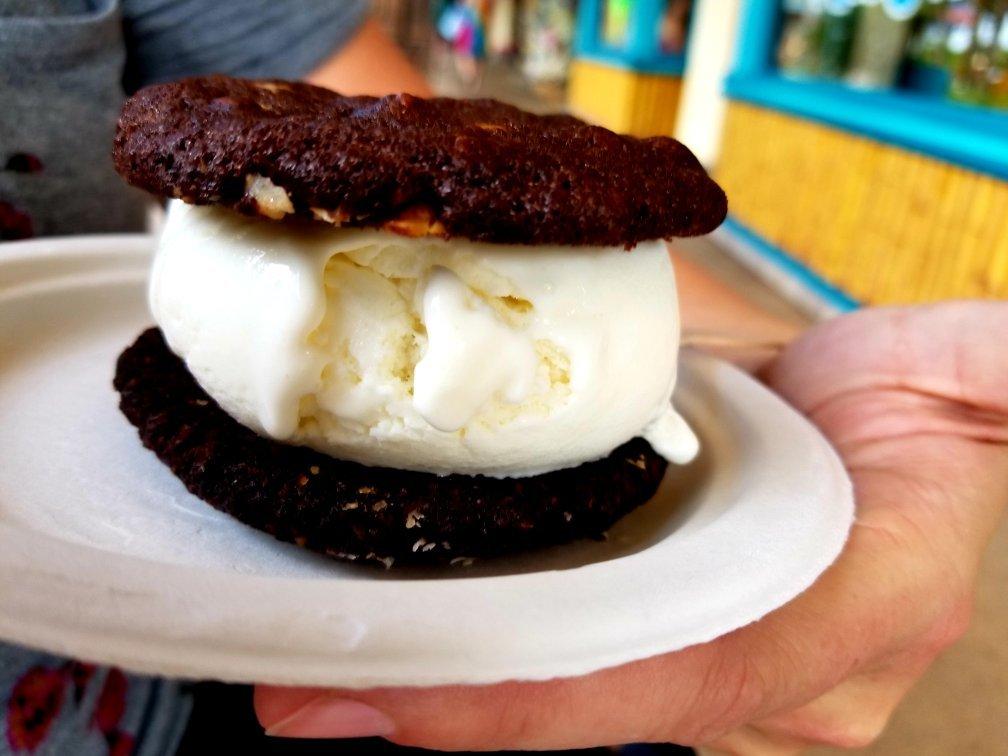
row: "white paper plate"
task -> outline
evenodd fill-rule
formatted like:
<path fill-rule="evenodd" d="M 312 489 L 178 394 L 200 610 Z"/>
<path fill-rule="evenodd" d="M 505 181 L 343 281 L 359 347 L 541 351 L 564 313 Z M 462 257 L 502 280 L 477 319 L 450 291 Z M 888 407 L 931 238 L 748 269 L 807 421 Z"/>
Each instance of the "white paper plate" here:
<path fill-rule="evenodd" d="M 475 683 L 574 675 L 706 641 L 757 619 L 802 592 L 833 561 L 843 545 L 854 512 L 849 480 L 830 446 L 811 425 L 754 380 L 724 363 L 694 354 L 684 354 L 678 401 L 704 442 L 704 453 L 695 465 L 671 469 L 656 499 L 618 523 L 606 542 L 587 542 L 472 567 L 404 574 L 338 564 L 281 544 L 222 515 L 195 498 L 145 449 L 119 411 L 110 381 L 116 356 L 149 321 L 144 298 L 150 239 L 120 236 L 48 240 L 0 246 L 0 638 L 139 671 L 235 681 L 352 686 Z"/>

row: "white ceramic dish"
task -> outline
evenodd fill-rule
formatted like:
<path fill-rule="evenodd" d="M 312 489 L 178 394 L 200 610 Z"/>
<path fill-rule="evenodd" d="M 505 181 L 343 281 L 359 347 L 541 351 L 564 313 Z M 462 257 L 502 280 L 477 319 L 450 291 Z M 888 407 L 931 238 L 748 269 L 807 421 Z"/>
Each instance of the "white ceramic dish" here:
<path fill-rule="evenodd" d="M 191 495 L 140 443 L 132 427 L 119 414 L 111 380 L 115 357 L 149 321 L 144 298 L 151 239 L 138 236 L 101 236 L 0 244 L 0 638 L 130 669 L 179 676 L 293 684 L 357 686 L 474 683 L 574 675 L 703 642 L 757 619 L 802 592 L 833 561 L 844 543 L 854 512 L 850 484 L 833 450 L 811 425 L 755 381 L 722 361 L 684 353 L 677 401 L 700 435 L 705 449 L 697 464 L 671 470 L 656 499 L 618 523 L 605 542 L 587 542 L 463 569 L 404 573 L 341 565 L 281 544 L 220 514 Z"/>

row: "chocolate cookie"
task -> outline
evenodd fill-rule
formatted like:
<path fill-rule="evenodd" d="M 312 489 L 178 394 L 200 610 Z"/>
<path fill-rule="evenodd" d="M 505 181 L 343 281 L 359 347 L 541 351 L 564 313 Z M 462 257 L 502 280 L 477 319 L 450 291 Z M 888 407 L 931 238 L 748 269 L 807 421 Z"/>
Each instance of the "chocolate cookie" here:
<path fill-rule="evenodd" d="M 348 226 L 381 226 L 413 236 L 431 234 L 498 243 L 631 246 L 642 240 L 700 235 L 715 229 L 726 216 L 726 196 L 686 147 L 668 136 L 640 139 L 616 134 L 565 115 L 534 115 L 493 100 L 423 99 L 411 96 L 349 97 L 303 83 L 243 80 L 217 76 L 191 79 L 144 88 L 127 101 L 119 121 L 113 153 L 117 170 L 132 184 L 159 195 L 178 197 L 195 204 L 217 204 L 276 219 L 296 215 Z"/>
<path fill-rule="evenodd" d="M 457 563 L 596 536 L 653 495 L 668 465 L 642 438 L 632 439 L 601 460 L 532 477 L 496 479 L 482 476 L 438 475 L 369 466 L 337 460 L 316 451 L 263 438 L 232 419 L 201 389 L 178 358 L 169 351 L 158 329 L 149 329 L 119 357 L 114 380 L 123 413 L 138 430 L 142 440 L 196 496 L 245 523 L 283 540 L 344 560 L 385 564 Z"/>

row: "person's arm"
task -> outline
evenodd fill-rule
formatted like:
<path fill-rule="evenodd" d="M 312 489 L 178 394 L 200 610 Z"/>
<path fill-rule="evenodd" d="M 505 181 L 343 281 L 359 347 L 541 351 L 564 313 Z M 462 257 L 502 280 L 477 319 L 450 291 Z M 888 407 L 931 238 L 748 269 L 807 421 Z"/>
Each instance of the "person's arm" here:
<path fill-rule="evenodd" d="M 433 92 L 424 77 L 413 65 L 402 51 L 374 19 L 368 19 L 361 26 L 355 35 L 344 45 L 306 77 L 306 81 L 349 95 L 382 95 L 396 93 L 407 93 L 419 96 L 430 96 Z"/>

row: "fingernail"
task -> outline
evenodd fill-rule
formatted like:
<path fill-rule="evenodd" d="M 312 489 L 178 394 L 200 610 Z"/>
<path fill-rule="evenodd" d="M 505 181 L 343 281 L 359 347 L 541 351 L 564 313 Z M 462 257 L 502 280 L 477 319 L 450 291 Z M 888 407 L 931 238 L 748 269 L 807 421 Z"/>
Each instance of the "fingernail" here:
<path fill-rule="evenodd" d="M 266 728 L 265 732 L 267 736 L 305 738 L 351 738 L 391 735 L 395 728 L 393 721 L 385 714 L 374 708 L 358 701 L 327 696 L 321 696 L 312 700 L 286 717 Z"/>

